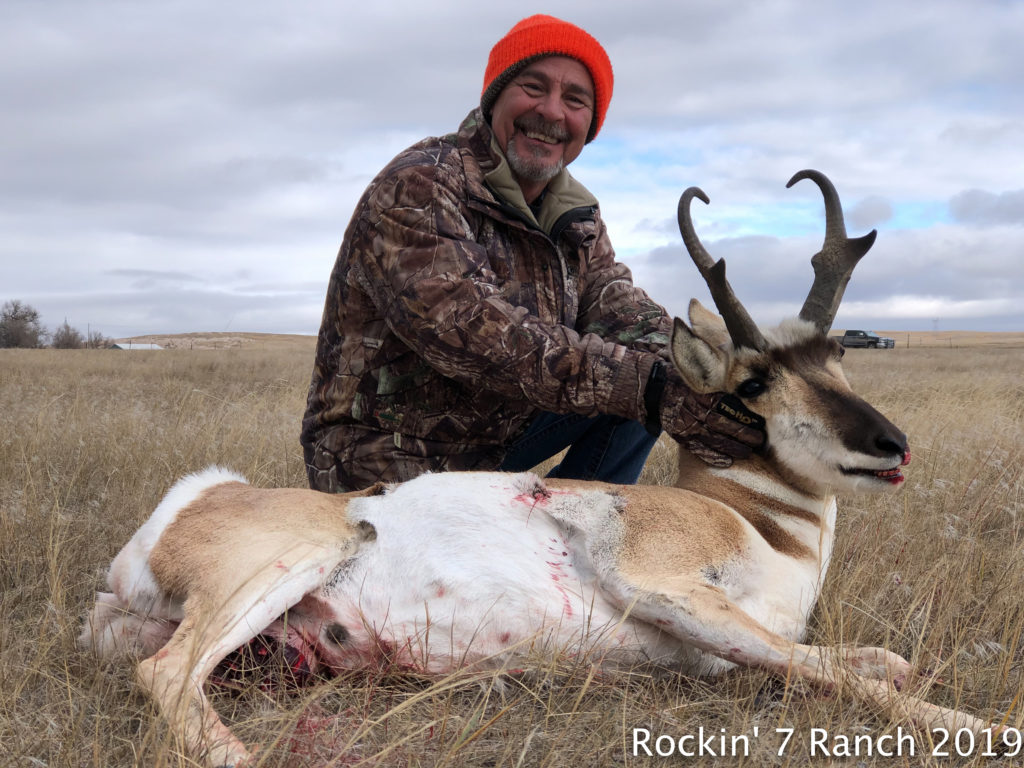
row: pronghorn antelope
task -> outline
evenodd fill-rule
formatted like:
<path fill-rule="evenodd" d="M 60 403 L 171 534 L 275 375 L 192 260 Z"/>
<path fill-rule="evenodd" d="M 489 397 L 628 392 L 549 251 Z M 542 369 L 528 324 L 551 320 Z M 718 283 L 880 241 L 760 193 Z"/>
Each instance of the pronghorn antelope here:
<path fill-rule="evenodd" d="M 673 363 L 693 390 L 731 392 L 766 419 L 767 446 L 750 459 L 726 468 L 711 466 L 680 450 L 677 487 L 614 486 L 582 481 L 545 481 L 532 474 L 470 473 L 431 474 L 397 485 L 334 496 L 301 489 L 253 489 L 239 476 L 214 468 L 180 480 L 110 565 L 107 593 L 99 593 L 81 639 L 104 654 L 126 646 L 149 656 L 138 665 L 137 679 L 191 750 L 212 766 L 246 764 L 251 754 L 220 720 L 203 693 L 203 683 L 220 660 L 261 632 L 281 636 L 330 669 L 350 669 L 387 661 L 419 672 L 438 673 L 475 665 L 509 670 L 538 652 L 581 652 L 610 670 L 646 661 L 700 675 L 720 673 L 738 663 L 840 689 L 918 727 L 968 728 L 979 734 L 988 724 L 963 712 L 935 706 L 898 690 L 911 669 L 907 661 L 881 648 L 819 648 L 800 643 L 828 567 L 836 516 L 835 493 L 895 491 L 910 456 L 904 434 L 849 389 L 840 365 L 842 350 L 827 334 L 852 270 L 876 237 L 847 238 L 838 196 L 829 180 L 816 171 L 801 171 L 789 183 L 808 177 L 820 187 L 826 201 L 826 236 L 821 252 L 813 257 L 814 283 L 797 319 L 763 331 L 754 324 L 726 281 L 723 261 L 714 262 L 694 233 L 689 209 L 693 196 L 709 202 L 702 191 L 692 187 L 680 198 L 679 219 L 685 245 L 708 284 L 721 318 L 692 300 L 688 324 L 676 319 L 670 348 Z"/>

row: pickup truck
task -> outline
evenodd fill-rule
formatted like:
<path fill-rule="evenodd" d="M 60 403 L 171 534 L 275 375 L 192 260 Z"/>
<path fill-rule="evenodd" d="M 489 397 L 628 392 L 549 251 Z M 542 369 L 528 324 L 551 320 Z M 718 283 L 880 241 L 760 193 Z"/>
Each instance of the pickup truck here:
<path fill-rule="evenodd" d="M 844 334 L 833 337 L 844 347 L 849 348 L 877 348 L 881 349 L 894 348 L 895 344 L 894 339 L 886 337 L 881 337 L 871 331 L 857 330 L 846 330 Z"/>

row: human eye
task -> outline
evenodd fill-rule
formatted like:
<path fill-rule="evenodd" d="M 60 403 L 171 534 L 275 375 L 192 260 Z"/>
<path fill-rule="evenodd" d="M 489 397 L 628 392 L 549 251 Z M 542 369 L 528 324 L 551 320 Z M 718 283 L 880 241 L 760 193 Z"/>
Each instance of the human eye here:
<path fill-rule="evenodd" d="M 544 88 L 538 82 L 530 80 L 521 80 L 518 84 L 524 92 L 531 96 L 541 96 L 544 92 Z"/>
<path fill-rule="evenodd" d="M 573 109 L 577 109 L 592 108 L 593 99 L 588 93 L 578 88 L 568 88 L 563 95 L 563 99 L 567 106 Z"/>
<path fill-rule="evenodd" d="M 580 95 L 570 94 L 566 96 L 565 102 L 573 109 L 580 109 L 591 108 L 590 101 Z"/>

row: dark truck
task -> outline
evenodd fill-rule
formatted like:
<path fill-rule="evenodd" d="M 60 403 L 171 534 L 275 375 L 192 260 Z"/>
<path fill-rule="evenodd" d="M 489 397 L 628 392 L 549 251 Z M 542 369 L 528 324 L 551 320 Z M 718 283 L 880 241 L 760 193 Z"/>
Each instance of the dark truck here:
<path fill-rule="evenodd" d="M 877 348 L 881 349 L 894 348 L 895 343 L 893 338 L 881 337 L 871 331 L 857 330 L 846 330 L 844 334 L 835 336 L 835 337 L 843 347 L 850 348 Z"/>

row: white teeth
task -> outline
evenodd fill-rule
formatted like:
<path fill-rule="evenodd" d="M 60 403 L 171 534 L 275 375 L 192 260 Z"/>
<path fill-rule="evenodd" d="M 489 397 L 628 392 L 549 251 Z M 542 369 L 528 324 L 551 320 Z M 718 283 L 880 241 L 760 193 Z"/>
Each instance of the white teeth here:
<path fill-rule="evenodd" d="M 528 138 L 541 141 L 546 143 L 553 144 L 558 143 L 558 139 L 542 134 L 528 131 L 524 133 Z"/>

